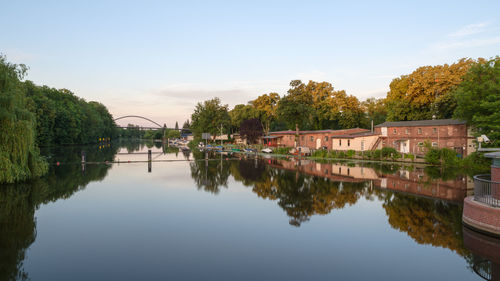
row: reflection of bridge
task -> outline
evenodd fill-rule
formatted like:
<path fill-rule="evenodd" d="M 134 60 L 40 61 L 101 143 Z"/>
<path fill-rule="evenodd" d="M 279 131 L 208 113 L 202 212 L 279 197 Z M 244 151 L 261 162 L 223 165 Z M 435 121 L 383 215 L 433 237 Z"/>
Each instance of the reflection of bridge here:
<path fill-rule="evenodd" d="M 125 115 L 127 116 L 122 116 L 114 119 L 114 121 L 127 118 L 136 118 L 146 120 L 156 125 L 158 127 L 149 127 L 139 126 L 140 129 L 151 129 L 151 130 L 155 129 L 155 130 L 159 129 L 178 130 L 183 130 L 181 129 L 169 128 L 165 127 L 154 121 L 148 118 L 142 116 L 134 115 Z M 118 128 L 129 128 L 126 126 L 119 126 L 117 125 Z"/>

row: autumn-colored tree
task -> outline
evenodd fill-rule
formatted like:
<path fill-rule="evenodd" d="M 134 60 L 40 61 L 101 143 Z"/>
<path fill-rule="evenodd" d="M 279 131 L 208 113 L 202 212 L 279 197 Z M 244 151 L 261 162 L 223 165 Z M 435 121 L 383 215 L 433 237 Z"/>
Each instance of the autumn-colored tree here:
<path fill-rule="evenodd" d="M 420 67 L 410 74 L 401 76 L 392 80 L 390 84 L 390 90 L 387 94 L 386 103 L 388 115 L 387 116 L 388 121 L 420 120 L 425 119 L 432 119 L 433 116 L 439 119 L 452 117 L 456 104 L 455 100 L 451 92 L 457 85 L 461 83 L 469 68 L 479 62 L 483 62 L 485 59 L 472 60 L 474 59 L 462 59 L 455 63 L 450 65 L 425 66 Z"/>
<path fill-rule="evenodd" d="M 275 120 L 277 116 L 276 112 L 280 98 L 279 94 L 272 92 L 274 93 L 265 94 L 260 96 L 256 99 L 250 102 L 251 106 L 252 104 L 259 113 L 259 118 L 262 122 L 264 126 L 265 134 L 268 135 L 270 128 L 270 124 Z"/>

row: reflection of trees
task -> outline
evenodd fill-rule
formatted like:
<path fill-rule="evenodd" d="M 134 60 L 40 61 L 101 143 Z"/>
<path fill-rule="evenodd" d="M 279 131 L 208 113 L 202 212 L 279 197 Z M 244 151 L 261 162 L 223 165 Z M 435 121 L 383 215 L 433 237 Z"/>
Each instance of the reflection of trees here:
<path fill-rule="evenodd" d="M 271 179 L 263 182 L 265 184 L 256 184 L 253 191 L 257 193 L 260 197 L 274 199 L 278 200 L 278 205 L 284 209 L 290 218 L 290 224 L 298 226 L 303 222 L 308 221 L 310 217 L 316 214 L 324 215 L 329 213 L 334 209 L 340 209 L 347 205 L 351 205 L 357 202 L 364 192 L 363 187 L 365 183 L 348 183 L 332 182 L 327 179 L 299 174 L 284 170 L 278 170 Z"/>
<path fill-rule="evenodd" d="M 215 194 L 218 194 L 220 190 L 220 186 L 223 186 L 227 188 L 227 181 L 229 177 L 230 173 L 230 161 L 225 161 L 221 159 L 219 160 L 215 159 L 205 160 L 196 160 L 190 163 L 191 172 L 191 176 L 194 180 L 198 188 Z"/>
<path fill-rule="evenodd" d="M 101 180 L 105 177 L 110 166 L 106 165 L 87 165 L 84 173 L 80 164 L 81 147 L 67 147 L 63 150 L 53 147 L 48 152 L 50 162 L 60 162 L 61 166 L 53 166 L 45 177 L 24 183 L 0 186 L 0 280 L 21 280 L 28 279 L 27 273 L 23 269 L 23 262 L 26 250 L 36 239 L 36 222 L 34 217 L 35 211 L 42 204 L 71 197 L 76 192 L 82 189 L 91 181 Z M 112 159 L 116 149 L 111 147 L 103 149 L 86 147 L 87 157 L 96 161 L 103 161 Z"/>
<path fill-rule="evenodd" d="M 419 244 L 427 244 L 447 248 L 463 256 L 468 254 L 463 245 L 462 234 L 462 206 L 447 203 L 443 201 L 425 198 L 421 198 L 405 194 L 395 193 L 393 195 L 386 198 L 383 206 L 386 211 L 390 225 L 396 229 L 405 232 Z"/>

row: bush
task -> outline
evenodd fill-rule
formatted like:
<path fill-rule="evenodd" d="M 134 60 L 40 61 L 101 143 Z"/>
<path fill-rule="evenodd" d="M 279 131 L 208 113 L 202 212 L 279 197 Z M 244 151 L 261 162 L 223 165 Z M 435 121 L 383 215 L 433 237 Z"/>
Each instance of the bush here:
<path fill-rule="evenodd" d="M 472 175 L 478 174 L 487 173 L 490 171 L 491 163 L 491 159 L 486 158 L 482 153 L 478 152 L 474 152 L 463 159 L 462 162 L 463 167 Z"/>
<path fill-rule="evenodd" d="M 274 149 L 273 153 L 278 154 L 280 154 L 284 155 L 288 154 L 291 149 L 290 147 L 279 147 Z"/>
<path fill-rule="evenodd" d="M 404 158 L 407 159 L 415 160 L 413 159 L 415 159 L 415 155 L 411 154 L 404 154 Z"/>
<path fill-rule="evenodd" d="M 427 152 L 424 157 L 426 162 L 436 165 L 439 164 L 450 167 L 456 167 L 460 166 L 460 160 L 457 156 L 457 154 L 454 150 L 447 148 L 437 149 L 439 148 L 429 148 Z"/>
<path fill-rule="evenodd" d="M 346 153 L 347 158 L 351 158 L 355 155 L 355 151 L 353 150 L 348 150 Z"/>
<path fill-rule="evenodd" d="M 391 147 L 384 147 L 383 149 L 382 147 L 381 153 L 382 157 L 400 158 L 399 152 L 395 149 Z"/>

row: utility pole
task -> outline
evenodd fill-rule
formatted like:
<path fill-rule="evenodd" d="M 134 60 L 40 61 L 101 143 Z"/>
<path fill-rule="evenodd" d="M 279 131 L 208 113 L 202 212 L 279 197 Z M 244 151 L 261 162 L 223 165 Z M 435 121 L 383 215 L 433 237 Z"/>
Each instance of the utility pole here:
<path fill-rule="evenodd" d="M 223 145 L 222 134 L 223 126 L 221 123 L 220 131 L 221 143 L 221 147 Z"/>

